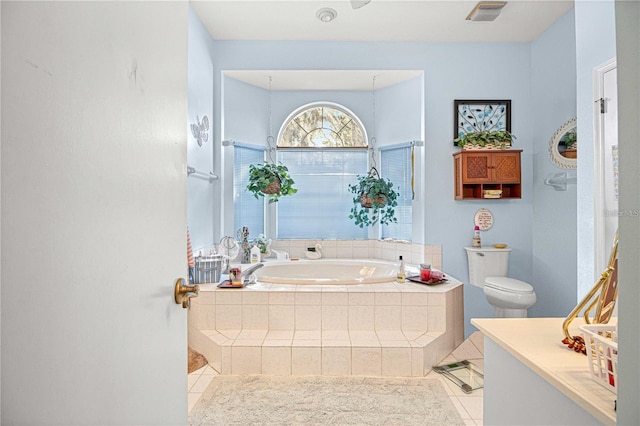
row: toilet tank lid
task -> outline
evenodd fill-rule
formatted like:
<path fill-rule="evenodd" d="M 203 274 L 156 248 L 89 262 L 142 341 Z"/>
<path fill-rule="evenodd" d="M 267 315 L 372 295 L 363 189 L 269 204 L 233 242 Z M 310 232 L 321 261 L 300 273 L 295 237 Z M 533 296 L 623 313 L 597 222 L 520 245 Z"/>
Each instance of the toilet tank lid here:
<path fill-rule="evenodd" d="M 477 247 L 466 247 L 465 245 L 464 249 L 468 252 L 509 252 L 513 250 L 509 247 L 501 249 L 485 246 L 479 248 Z"/>
<path fill-rule="evenodd" d="M 514 293 L 533 293 L 533 287 L 529 284 L 525 282 L 515 279 L 507 277 L 486 277 L 485 282 L 485 287 L 491 287 L 503 291 Z"/>

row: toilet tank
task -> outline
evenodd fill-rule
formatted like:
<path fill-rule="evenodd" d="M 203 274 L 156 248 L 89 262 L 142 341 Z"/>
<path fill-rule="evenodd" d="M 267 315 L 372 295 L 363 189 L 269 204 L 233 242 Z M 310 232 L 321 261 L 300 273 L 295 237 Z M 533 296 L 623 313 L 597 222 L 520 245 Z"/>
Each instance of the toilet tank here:
<path fill-rule="evenodd" d="M 479 287 L 484 287 L 485 278 L 494 276 L 501 277 L 507 276 L 508 270 L 508 263 L 510 248 L 500 249 L 489 247 L 476 248 L 470 247 L 465 247 L 468 259 L 469 274 L 470 284 Z"/>

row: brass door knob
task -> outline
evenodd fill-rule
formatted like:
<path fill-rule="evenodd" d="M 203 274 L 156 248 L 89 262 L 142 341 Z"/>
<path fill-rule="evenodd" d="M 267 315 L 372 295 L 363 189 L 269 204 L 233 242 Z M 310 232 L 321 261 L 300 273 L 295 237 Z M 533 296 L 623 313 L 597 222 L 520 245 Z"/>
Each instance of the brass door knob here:
<path fill-rule="evenodd" d="M 199 285 L 187 285 L 184 278 L 180 278 L 175 282 L 174 295 L 174 299 L 177 304 L 181 304 L 185 309 L 189 306 L 191 297 L 197 297 L 199 292 Z"/>

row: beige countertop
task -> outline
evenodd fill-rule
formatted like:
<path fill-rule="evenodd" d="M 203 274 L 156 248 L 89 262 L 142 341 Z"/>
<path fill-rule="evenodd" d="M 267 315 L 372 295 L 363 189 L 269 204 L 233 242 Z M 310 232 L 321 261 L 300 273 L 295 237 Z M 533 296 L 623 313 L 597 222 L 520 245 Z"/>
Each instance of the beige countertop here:
<path fill-rule="evenodd" d="M 488 318 L 484 319 L 472 319 L 471 323 L 502 348 L 508 352 L 604 424 L 616 424 L 616 414 L 614 408 L 615 394 L 607 390 L 592 379 L 586 356 L 570 349 L 562 343 L 563 335 L 562 324 L 566 318 Z M 577 326 L 585 323 L 581 317 L 572 322 L 569 330 L 572 335 L 582 334 Z"/>

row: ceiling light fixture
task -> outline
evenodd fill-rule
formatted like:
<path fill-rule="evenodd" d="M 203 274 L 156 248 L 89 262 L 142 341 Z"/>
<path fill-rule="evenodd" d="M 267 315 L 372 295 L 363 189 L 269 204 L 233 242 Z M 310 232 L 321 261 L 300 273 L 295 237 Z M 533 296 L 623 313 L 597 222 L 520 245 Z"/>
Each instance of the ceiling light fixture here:
<path fill-rule="evenodd" d="M 321 21 L 327 23 L 333 21 L 337 16 L 337 11 L 331 8 L 320 8 L 316 13 L 316 17 Z"/>
<path fill-rule="evenodd" d="M 496 1 L 480 1 L 469 14 L 466 18 L 466 20 L 477 21 L 493 21 L 499 16 L 502 9 L 508 2 Z"/>

